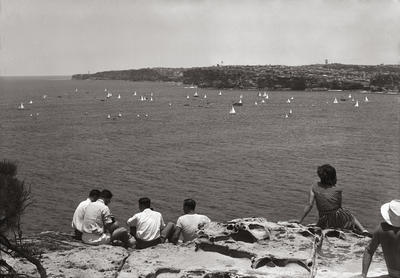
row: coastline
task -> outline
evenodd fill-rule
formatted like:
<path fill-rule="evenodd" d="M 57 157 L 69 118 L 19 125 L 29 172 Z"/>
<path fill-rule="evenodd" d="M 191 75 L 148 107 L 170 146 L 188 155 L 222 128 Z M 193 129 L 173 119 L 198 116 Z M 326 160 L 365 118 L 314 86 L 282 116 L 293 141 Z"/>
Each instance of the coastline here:
<path fill-rule="evenodd" d="M 74 240 L 69 235 L 55 232 L 45 232 L 25 240 L 41 252 L 41 261 L 47 272 L 48 277 L 176 277 L 205 277 L 209 278 L 232 277 L 271 277 L 275 278 L 292 277 L 355 277 L 361 273 L 361 260 L 364 249 L 370 239 L 350 232 L 329 229 L 318 233 L 314 226 L 306 226 L 285 222 L 272 223 L 263 218 L 243 218 L 229 221 L 224 223 L 212 222 L 199 232 L 199 238 L 192 242 L 176 245 L 168 243 L 141 250 L 131 249 L 108 245 L 98 246 L 90 246 Z M 34 267 L 21 259 L 7 259 L 8 262 L 20 273 L 33 277 L 38 277 Z M 369 276 L 379 276 L 387 273 L 382 253 L 379 251 L 374 257 Z M 320 244 L 316 239 L 321 240 Z"/>

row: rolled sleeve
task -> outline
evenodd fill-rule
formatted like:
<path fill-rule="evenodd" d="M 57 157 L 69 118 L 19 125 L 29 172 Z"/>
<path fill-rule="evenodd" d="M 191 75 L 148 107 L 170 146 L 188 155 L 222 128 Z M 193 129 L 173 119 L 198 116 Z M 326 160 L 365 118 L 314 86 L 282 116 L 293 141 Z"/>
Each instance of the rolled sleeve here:
<path fill-rule="evenodd" d="M 127 225 L 131 227 L 136 227 L 137 225 L 137 215 L 134 215 L 134 216 L 128 219 L 127 221 Z"/>
<path fill-rule="evenodd" d="M 109 208 L 107 207 L 105 207 L 102 213 L 103 221 L 104 224 L 109 224 L 113 223 L 112 215 Z"/>

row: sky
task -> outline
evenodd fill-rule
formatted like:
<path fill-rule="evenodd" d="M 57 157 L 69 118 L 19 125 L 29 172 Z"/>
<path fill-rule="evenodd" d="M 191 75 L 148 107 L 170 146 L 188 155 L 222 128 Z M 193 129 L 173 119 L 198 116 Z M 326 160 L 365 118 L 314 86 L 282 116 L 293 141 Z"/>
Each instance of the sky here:
<path fill-rule="evenodd" d="M 0 75 L 67 75 L 108 70 L 134 69 L 148 67 L 184 67 L 209 66 L 218 64 L 263 65 L 268 64 L 299 65 L 321 63 L 325 61 L 349 64 L 400 64 L 400 0 L 210 0 L 18 0 L 0 0 Z"/>

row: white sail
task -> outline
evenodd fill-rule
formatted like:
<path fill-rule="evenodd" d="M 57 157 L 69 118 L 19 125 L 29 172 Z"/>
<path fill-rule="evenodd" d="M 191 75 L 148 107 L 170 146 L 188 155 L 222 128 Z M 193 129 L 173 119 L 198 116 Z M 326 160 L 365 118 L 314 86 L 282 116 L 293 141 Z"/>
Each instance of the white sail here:
<path fill-rule="evenodd" d="M 119 93 L 117 97 L 119 99 L 121 99 L 121 95 Z"/>
<path fill-rule="evenodd" d="M 265 98 L 268 99 L 269 99 L 269 95 L 267 94 Z"/>
<path fill-rule="evenodd" d="M 264 104 L 265 102 L 264 98 L 263 100 L 262 98 L 261 103 Z"/>
<path fill-rule="evenodd" d="M 133 94 L 135 97 L 137 94 L 137 92 L 135 90 Z"/>
<path fill-rule="evenodd" d="M 204 96 L 204 99 L 208 98 L 207 97 L 206 93 Z"/>
<path fill-rule="evenodd" d="M 369 102 L 369 100 L 367 96 L 366 95 L 364 100 L 365 102 Z"/>
<path fill-rule="evenodd" d="M 257 105 L 258 105 L 258 102 L 256 100 L 254 104 Z"/>
<path fill-rule="evenodd" d="M 287 99 L 286 103 L 287 101 L 287 103 L 291 103 L 290 99 Z"/>
<path fill-rule="evenodd" d="M 31 100 L 30 99 L 29 104 L 33 104 L 33 101 Z"/>
<path fill-rule="evenodd" d="M 236 112 L 233 106 L 231 106 L 231 108 L 229 112 L 229 114 L 236 114 Z"/>
<path fill-rule="evenodd" d="M 120 113 L 122 112 L 118 113 L 118 117 L 122 117 L 122 113 Z"/>
<path fill-rule="evenodd" d="M 186 98 L 189 99 L 190 98 L 188 94 Z"/>
<path fill-rule="evenodd" d="M 110 119 L 111 117 L 111 115 L 109 113 L 107 116 L 107 119 Z"/>
<path fill-rule="evenodd" d="M 335 104 L 339 103 L 338 102 L 337 98 L 335 97 L 334 101 L 332 102 Z"/>
<path fill-rule="evenodd" d="M 351 93 L 350 95 L 349 93 L 348 98 L 351 99 L 352 97 Z"/>
<path fill-rule="evenodd" d="M 239 104 L 242 104 L 243 103 L 241 98 L 239 101 Z"/>
<path fill-rule="evenodd" d="M 220 90 L 218 95 L 221 96 L 222 96 L 222 92 Z"/>
<path fill-rule="evenodd" d="M 23 110 L 24 109 L 24 105 L 25 104 L 21 103 L 20 104 L 18 107 L 19 110 Z"/>
<path fill-rule="evenodd" d="M 293 112 L 291 108 L 289 111 L 289 114 L 292 114 Z"/>
<path fill-rule="evenodd" d="M 264 91 L 263 97 L 267 97 L 267 93 L 265 92 Z"/>
<path fill-rule="evenodd" d="M 193 96 L 196 97 L 198 97 L 198 92 L 196 91 Z"/>
<path fill-rule="evenodd" d="M 288 114 L 285 114 L 285 118 L 288 118 L 289 117 Z"/>
<path fill-rule="evenodd" d="M 357 100 L 354 106 L 357 107 L 359 107 L 359 103 L 358 100 Z"/>
<path fill-rule="evenodd" d="M 258 94 L 258 97 L 261 97 L 262 95 L 260 91 Z"/>
<path fill-rule="evenodd" d="M 240 99 L 244 98 L 243 97 L 242 93 L 241 95 L 240 93 Z"/>

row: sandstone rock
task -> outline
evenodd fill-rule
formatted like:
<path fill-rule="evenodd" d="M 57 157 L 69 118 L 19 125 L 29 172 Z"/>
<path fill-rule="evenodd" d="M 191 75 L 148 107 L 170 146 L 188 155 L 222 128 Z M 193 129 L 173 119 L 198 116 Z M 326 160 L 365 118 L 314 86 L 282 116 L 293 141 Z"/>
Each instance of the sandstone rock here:
<path fill-rule="evenodd" d="M 369 239 L 346 231 L 328 230 L 322 231 L 314 226 L 306 226 L 285 222 L 272 223 L 262 218 L 244 218 L 222 223 L 213 222 L 203 228 L 199 233 L 200 237 L 193 242 L 177 245 L 166 243 L 142 250 L 126 250 L 121 247 L 109 246 L 89 246 L 74 240 L 67 234 L 49 232 L 24 240 L 40 251 L 42 264 L 46 269 L 49 277 L 117 277 L 121 278 L 142 277 L 150 278 L 185 277 L 223 278 L 244 277 L 310 277 L 312 271 L 316 271 L 318 277 L 354 277 L 361 272 L 361 257 Z M 3 253 L 3 258 L 19 272 L 29 277 L 38 277 L 34 266 L 24 260 L 7 257 Z M 381 250 L 374 257 L 370 272 L 372 276 L 387 273 Z"/>

